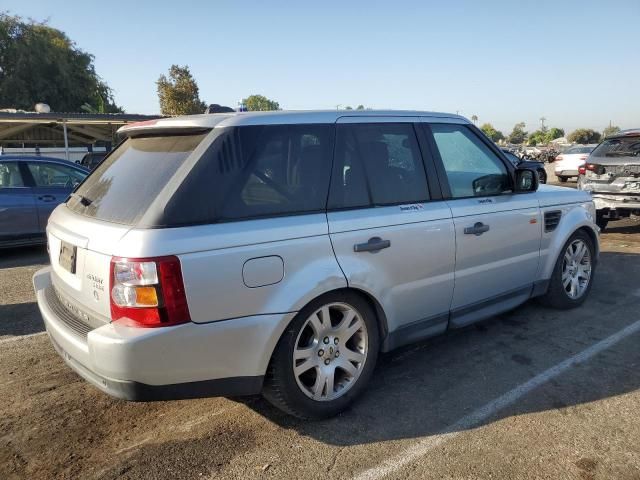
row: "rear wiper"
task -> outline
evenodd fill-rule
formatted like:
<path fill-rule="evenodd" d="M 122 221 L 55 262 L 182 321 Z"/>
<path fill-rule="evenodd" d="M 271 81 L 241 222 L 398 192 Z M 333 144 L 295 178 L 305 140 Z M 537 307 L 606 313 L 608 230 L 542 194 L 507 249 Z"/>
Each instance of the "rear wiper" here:
<path fill-rule="evenodd" d="M 78 198 L 80 202 L 83 206 L 87 207 L 94 201 L 78 193 L 74 192 L 70 194 L 70 197 Z"/>

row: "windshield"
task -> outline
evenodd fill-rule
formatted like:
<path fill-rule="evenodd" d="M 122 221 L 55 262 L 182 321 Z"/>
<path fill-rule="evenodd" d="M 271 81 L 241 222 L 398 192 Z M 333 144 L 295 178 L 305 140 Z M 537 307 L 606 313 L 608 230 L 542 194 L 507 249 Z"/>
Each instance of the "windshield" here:
<path fill-rule="evenodd" d="M 582 146 L 584 147 L 573 147 L 569 149 L 564 153 L 566 154 L 587 154 L 592 152 L 593 151 L 593 147 L 588 147 Z"/>
<path fill-rule="evenodd" d="M 188 135 L 150 136 L 127 139 L 102 163 L 94 170 L 68 201 L 67 206 L 73 211 L 91 217 L 111 222 L 132 225 L 142 217 L 156 197 L 189 155 L 207 134 Z"/>
<path fill-rule="evenodd" d="M 635 157 L 640 156 L 640 136 L 630 136 L 628 137 L 613 138 L 604 141 L 594 150 L 593 155 L 595 157 Z"/>

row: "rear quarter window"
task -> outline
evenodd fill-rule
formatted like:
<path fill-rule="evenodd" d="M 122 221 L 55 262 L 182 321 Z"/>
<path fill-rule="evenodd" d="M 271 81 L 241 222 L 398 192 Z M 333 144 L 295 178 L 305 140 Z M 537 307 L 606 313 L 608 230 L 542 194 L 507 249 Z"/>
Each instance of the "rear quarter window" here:
<path fill-rule="evenodd" d="M 127 139 L 102 163 L 94 170 L 66 204 L 73 211 L 94 218 L 110 222 L 132 225 L 139 221 L 163 188 L 174 175 L 189 155 L 207 134 L 190 135 L 150 136 Z"/>
<path fill-rule="evenodd" d="M 326 206 L 333 148 L 333 126 L 326 124 L 301 124 L 297 125 L 271 125 L 216 128 L 218 135 L 174 194 L 155 223 L 167 226 L 213 223 L 263 217 L 289 215 L 324 211 Z"/>

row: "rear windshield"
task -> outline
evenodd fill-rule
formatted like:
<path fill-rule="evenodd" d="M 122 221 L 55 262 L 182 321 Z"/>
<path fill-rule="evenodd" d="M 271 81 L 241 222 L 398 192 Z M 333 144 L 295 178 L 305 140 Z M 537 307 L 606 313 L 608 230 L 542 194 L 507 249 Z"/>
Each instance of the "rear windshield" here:
<path fill-rule="evenodd" d="M 593 147 L 572 147 L 565 152 L 565 154 L 585 154 L 590 153 L 593 149 Z"/>
<path fill-rule="evenodd" d="M 140 220 L 160 191 L 171 178 L 189 155 L 203 139 L 206 133 L 191 135 L 151 136 L 127 139 L 102 163 L 93 171 L 67 202 L 67 206 L 73 211 L 83 215 L 110 222 L 132 225 Z"/>
<path fill-rule="evenodd" d="M 640 156 L 640 136 L 630 136 L 628 137 L 613 138 L 604 141 L 594 150 L 593 155 L 595 157 L 636 157 Z"/>

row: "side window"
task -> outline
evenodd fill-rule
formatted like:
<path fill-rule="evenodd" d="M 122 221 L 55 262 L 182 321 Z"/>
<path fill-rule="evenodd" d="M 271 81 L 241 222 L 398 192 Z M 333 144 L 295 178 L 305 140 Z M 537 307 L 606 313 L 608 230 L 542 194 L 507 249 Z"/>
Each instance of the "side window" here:
<path fill-rule="evenodd" d="M 425 172 L 413 125 L 409 123 L 370 123 L 366 124 L 341 124 L 337 126 L 334 168 L 329 204 L 329 208 L 351 208 L 421 202 L 429 199 Z"/>
<path fill-rule="evenodd" d="M 494 154 L 491 150 L 464 125 L 442 124 L 429 124 L 445 169 L 453 198 L 494 195 L 501 194 L 511 188 L 510 178 L 506 167 L 498 156 Z"/>
<path fill-rule="evenodd" d="M 218 135 L 191 171 L 165 210 L 166 222 L 170 224 L 207 223 L 321 211 L 325 210 L 330 177 L 334 126 L 329 124 L 301 124 L 295 125 L 242 126 L 219 129 Z"/>
<path fill-rule="evenodd" d="M 49 187 L 70 188 L 74 187 L 84 180 L 84 174 L 68 166 L 42 162 L 44 163 L 28 163 L 28 167 L 33 177 L 37 187 Z"/>
<path fill-rule="evenodd" d="M 8 163 L 0 162 L 0 189 L 8 188 L 23 187 L 24 183 L 19 168 L 18 164 L 14 162 Z"/>

